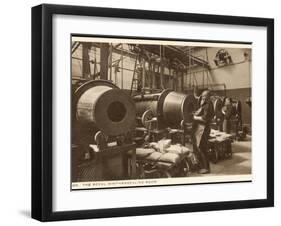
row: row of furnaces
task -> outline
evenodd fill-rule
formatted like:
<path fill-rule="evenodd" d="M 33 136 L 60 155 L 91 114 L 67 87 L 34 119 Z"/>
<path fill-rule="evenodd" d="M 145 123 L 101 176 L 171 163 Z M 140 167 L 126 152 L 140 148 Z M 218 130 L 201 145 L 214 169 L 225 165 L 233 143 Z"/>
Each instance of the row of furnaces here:
<path fill-rule="evenodd" d="M 196 110 L 200 101 L 192 94 L 186 94 L 167 89 L 159 93 L 141 94 L 132 97 L 112 83 L 104 80 L 94 80 L 90 81 L 74 80 L 72 86 L 72 182 L 118 180 L 135 179 L 153 177 L 165 177 L 182 176 L 189 172 L 196 161 L 190 154 L 193 148 L 187 148 L 191 142 L 192 130 L 192 114 Z M 226 98 L 217 96 L 211 96 L 214 107 L 214 119 L 212 125 L 215 129 L 221 129 L 221 123 L 223 119 L 222 109 Z M 241 124 L 241 101 L 232 101 L 232 113 L 236 125 Z"/>

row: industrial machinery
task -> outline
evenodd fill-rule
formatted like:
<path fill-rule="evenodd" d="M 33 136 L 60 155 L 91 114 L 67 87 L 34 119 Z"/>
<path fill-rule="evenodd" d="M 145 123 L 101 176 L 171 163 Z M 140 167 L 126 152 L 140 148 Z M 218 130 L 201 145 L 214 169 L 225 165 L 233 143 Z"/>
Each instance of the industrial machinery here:
<path fill-rule="evenodd" d="M 233 64 L 232 58 L 230 54 L 229 54 L 227 50 L 223 49 L 220 49 L 216 54 L 214 61 L 217 67 L 218 66 L 223 66 L 231 64 Z"/>
<path fill-rule="evenodd" d="M 131 137 L 131 133 L 135 128 L 135 106 L 130 96 L 109 81 L 101 80 L 92 80 L 87 82 L 79 81 L 73 85 L 72 106 L 72 147 L 73 181 L 90 181 L 105 180 L 122 179 L 134 177 L 135 171 L 135 146 Z M 130 151 L 130 155 L 126 154 Z"/>
<path fill-rule="evenodd" d="M 176 92 L 169 89 L 166 89 L 159 93 L 141 94 L 133 97 L 136 107 L 137 124 L 135 141 L 137 142 L 138 146 L 136 153 L 137 159 L 137 168 L 139 176 L 146 178 L 155 175 L 159 175 L 156 177 L 186 176 L 190 170 L 188 159 L 191 152 L 186 146 L 185 148 L 187 131 L 186 128 L 186 124 L 192 123 L 192 114 L 195 109 L 196 102 L 194 96 Z M 161 144 L 169 143 L 168 148 L 163 148 Z"/>
<path fill-rule="evenodd" d="M 183 120 L 191 122 L 192 118 L 191 114 L 194 110 L 195 99 L 192 95 L 188 95 L 170 90 L 171 89 L 165 89 L 161 93 L 147 94 L 143 94 L 137 95 L 133 97 L 136 105 L 136 110 L 137 116 L 142 115 L 146 110 L 151 109 L 155 116 L 159 117 L 159 123 L 161 120 L 161 125 L 159 125 L 159 129 L 168 126 L 174 126 L 179 123 Z"/>
<path fill-rule="evenodd" d="M 214 109 L 214 116 L 208 141 L 208 157 L 211 162 L 215 163 L 223 159 L 232 158 L 232 143 L 242 129 L 242 109 L 240 100 L 231 99 L 230 104 L 227 92 L 235 94 L 235 92 L 227 91 L 224 78 L 219 79 L 214 69 L 228 73 L 228 69 L 218 68 L 230 65 L 235 66 L 232 61 L 232 57 L 227 49 L 219 49 L 214 60 L 217 67 L 213 68 L 209 59 L 210 53 L 207 47 L 176 45 L 148 44 L 118 43 L 85 42 L 73 43 L 72 54 L 81 44 L 80 53 L 72 56 L 82 71 L 73 73 L 72 84 L 72 182 L 79 182 L 174 177 L 187 177 L 191 171 L 195 171 L 201 166 L 195 149 L 193 153 L 192 139 L 194 130 L 192 130 L 193 114 L 200 106 L 201 96 L 196 96 L 196 91 L 217 90 L 217 94 L 212 94 L 211 99 Z M 227 104 L 231 116 L 226 119 L 224 112 Z M 230 129 L 224 130 L 227 121 L 231 123 Z M 105 80 L 88 80 L 98 78 Z M 250 107 L 252 102 L 247 100 Z M 236 52 L 232 52 L 236 58 Z"/>
<path fill-rule="evenodd" d="M 237 140 L 239 135 L 242 128 L 242 111 L 241 102 L 238 100 L 223 96 L 213 95 L 212 94 L 211 99 L 214 109 L 214 116 L 213 121 L 211 125 L 212 129 L 209 140 L 209 150 L 208 154 L 209 158 L 213 163 L 217 163 L 220 160 L 227 158 L 231 158 L 232 154 L 231 144 L 236 137 Z M 223 124 L 226 117 L 229 122 L 229 131 L 224 131 Z M 228 108 L 228 114 L 225 113 L 225 108 Z M 198 105 L 201 100 L 201 95 L 198 100 Z"/>
<path fill-rule="evenodd" d="M 140 127 L 144 127 L 148 130 L 151 135 L 153 141 L 157 141 L 168 135 L 168 131 L 174 132 L 178 132 L 174 130 L 176 129 L 183 134 L 185 123 L 192 123 L 192 113 L 195 109 L 196 102 L 194 96 L 181 93 L 173 91 L 169 89 L 164 89 L 161 93 L 147 94 L 143 94 L 137 95 L 133 97 L 136 107 L 136 113 L 138 121 L 139 121 L 138 126 Z"/>
<path fill-rule="evenodd" d="M 210 97 L 214 107 L 214 118 L 213 123 L 214 129 L 221 131 L 223 130 L 223 121 L 224 119 L 223 108 L 226 104 L 226 99 L 231 100 L 229 101 L 230 107 L 230 115 L 232 127 L 232 129 L 235 133 L 236 134 L 240 131 L 242 130 L 242 105 L 240 100 L 235 99 L 224 96 L 220 96 L 214 95 Z"/>

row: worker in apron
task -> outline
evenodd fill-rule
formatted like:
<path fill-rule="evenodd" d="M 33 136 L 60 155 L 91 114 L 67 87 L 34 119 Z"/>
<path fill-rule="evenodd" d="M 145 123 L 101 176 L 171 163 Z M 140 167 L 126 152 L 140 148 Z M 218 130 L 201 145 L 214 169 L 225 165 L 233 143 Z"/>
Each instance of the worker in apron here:
<path fill-rule="evenodd" d="M 199 173 L 203 174 L 210 173 L 210 167 L 207 155 L 208 149 L 208 141 L 210 133 L 210 123 L 214 116 L 214 110 L 213 105 L 210 99 L 210 92 L 209 90 L 205 90 L 201 95 L 199 99 L 199 109 L 194 113 L 193 120 L 193 146 L 194 152 L 197 156 L 199 161 L 200 167 Z"/>

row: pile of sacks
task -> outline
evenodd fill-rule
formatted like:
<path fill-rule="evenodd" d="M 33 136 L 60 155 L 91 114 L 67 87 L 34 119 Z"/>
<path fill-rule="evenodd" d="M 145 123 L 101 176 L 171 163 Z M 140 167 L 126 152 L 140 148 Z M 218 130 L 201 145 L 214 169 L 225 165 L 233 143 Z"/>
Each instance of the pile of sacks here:
<path fill-rule="evenodd" d="M 144 160 L 154 162 L 160 162 L 172 164 L 178 164 L 183 158 L 183 157 L 188 155 L 190 151 L 188 148 L 180 144 L 171 144 L 171 140 L 169 139 L 164 139 L 157 142 L 154 142 L 146 144 L 143 148 L 137 148 L 136 151 L 136 155 L 138 160 Z"/>

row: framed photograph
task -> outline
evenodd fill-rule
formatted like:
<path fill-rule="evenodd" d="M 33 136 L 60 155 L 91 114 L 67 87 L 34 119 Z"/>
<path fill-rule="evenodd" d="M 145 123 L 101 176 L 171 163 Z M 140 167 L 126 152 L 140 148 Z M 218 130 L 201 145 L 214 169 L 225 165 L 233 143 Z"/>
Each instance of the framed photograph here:
<path fill-rule="evenodd" d="M 32 217 L 41 221 L 48 221 L 140 215 L 246 208 L 269 207 L 274 205 L 274 19 L 152 11 L 43 4 L 32 8 Z"/>

